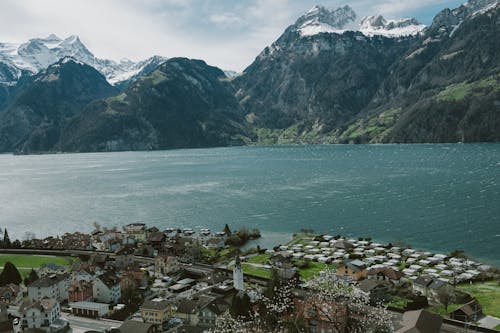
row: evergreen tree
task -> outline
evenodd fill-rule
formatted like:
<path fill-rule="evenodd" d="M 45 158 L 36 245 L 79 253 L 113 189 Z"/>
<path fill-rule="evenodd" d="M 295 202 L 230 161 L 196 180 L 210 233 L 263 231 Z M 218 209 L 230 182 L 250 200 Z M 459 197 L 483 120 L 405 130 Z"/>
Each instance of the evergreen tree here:
<path fill-rule="evenodd" d="M 252 311 L 250 298 L 247 293 L 243 292 L 238 292 L 240 293 L 235 294 L 232 300 L 231 306 L 229 309 L 230 314 L 234 318 L 249 318 Z"/>
<path fill-rule="evenodd" d="M 18 285 L 22 282 L 22 279 L 20 274 L 15 265 L 8 261 L 8 262 L 5 263 L 3 270 L 0 274 L 0 286 L 5 286 L 8 284 L 12 283 Z"/>
<path fill-rule="evenodd" d="M 232 233 L 228 225 L 229 224 L 226 224 L 223 231 L 224 231 L 224 232 L 228 237 L 232 235 Z"/>
<path fill-rule="evenodd" d="M 39 277 L 37 273 L 34 269 L 32 269 L 29 274 L 25 279 L 24 281 L 24 285 L 27 286 L 32 283 L 39 279 Z"/>
<path fill-rule="evenodd" d="M 10 237 L 9 237 L 7 229 L 5 229 L 4 232 L 3 247 L 5 248 L 9 248 L 11 245 Z"/>

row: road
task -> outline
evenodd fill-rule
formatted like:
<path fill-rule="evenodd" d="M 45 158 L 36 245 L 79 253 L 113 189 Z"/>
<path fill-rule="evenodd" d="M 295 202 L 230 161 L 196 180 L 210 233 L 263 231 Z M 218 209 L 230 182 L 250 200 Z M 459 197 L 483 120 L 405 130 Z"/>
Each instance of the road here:
<path fill-rule="evenodd" d="M 103 332 L 108 329 L 113 328 L 118 328 L 121 326 L 121 322 L 116 321 L 100 320 L 91 319 L 79 317 L 77 317 L 65 313 L 61 315 L 64 319 L 68 320 L 73 333 L 83 333 L 92 330 Z"/>

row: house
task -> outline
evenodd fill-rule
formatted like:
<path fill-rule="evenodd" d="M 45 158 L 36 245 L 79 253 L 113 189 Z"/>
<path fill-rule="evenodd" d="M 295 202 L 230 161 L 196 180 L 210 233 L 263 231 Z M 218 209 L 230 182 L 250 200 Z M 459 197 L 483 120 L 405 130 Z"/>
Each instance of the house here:
<path fill-rule="evenodd" d="M 416 311 L 408 311 L 404 313 L 403 318 L 401 323 L 403 327 L 397 330 L 396 333 L 440 333 L 443 319 L 439 315 L 429 312 L 425 310 L 418 310 Z"/>
<path fill-rule="evenodd" d="M 402 282 L 402 278 L 404 277 L 404 273 L 401 272 L 390 268 L 385 267 L 381 267 L 381 268 L 372 269 L 368 271 L 368 274 L 367 278 L 371 280 L 384 281 L 391 282 L 393 285 L 397 286 L 401 284 Z"/>
<path fill-rule="evenodd" d="M 144 223 L 133 223 L 125 226 L 123 228 L 127 236 L 127 237 L 131 238 L 135 240 L 135 242 L 141 243 L 145 243 L 147 241 L 147 237 L 146 226 Z"/>
<path fill-rule="evenodd" d="M 93 287 L 92 282 L 82 281 L 73 281 L 68 289 L 68 296 L 69 302 L 82 302 L 91 300 L 93 296 Z"/>
<path fill-rule="evenodd" d="M 135 261 L 134 256 L 134 249 L 132 246 L 126 245 L 124 246 L 120 246 L 115 252 L 115 266 L 119 268 L 128 267 L 133 266 Z"/>
<path fill-rule="evenodd" d="M 122 274 L 120 281 L 120 286 L 122 291 L 125 290 L 129 289 L 134 290 L 138 288 L 142 288 L 147 287 L 148 283 L 148 279 L 145 273 L 144 273 L 140 271 L 127 271 Z"/>
<path fill-rule="evenodd" d="M 13 321 L 9 316 L 7 305 L 4 303 L 0 303 L 0 332 L 3 333 L 14 333 Z"/>
<path fill-rule="evenodd" d="M 367 279 L 362 281 L 358 284 L 358 288 L 367 296 L 369 297 L 371 303 L 375 303 L 387 300 L 389 293 L 393 286 L 390 281 L 377 280 L 371 279 Z"/>
<path fill-rule="evenodd" d="M 155 258 L 155 275 L 161 277 L 169 274 L 178 272 L 180 267 L 177 258 L 172 256 L 159 256 Z"/>
<path fill-rule="evenodd" d="M 480 303 L 475 299 L 457 309 L 450 314 L 450 318 L 460 321 L 465 322 L 474 322 L 478 321 L 478 319 L 483 317 L 484 315 L 482 311 L 482 307 Z"/>
<path fill-rule="evenodd" d="M 106 316 L 109 312 L 109 305 L 104 303 L 100 303 L 84 301 L 82 302 L 78 302 L 70 303 L 71 310 L 73 315 L 78 316 L 92 318 L 101 318 Z"/>
<path fill-rule="evenodd" d="M 196 326 L 208 328 L 216 326 L 215 325 L 216 318 L 227 310 L 229 306 L 224 300 L 214 296 L 205 294 L 196 296 L 190 299 L 181 299 L 178 304 L 177 308 L 176 315 L 183 320 L 185 324 L 192 326 Z"/>
<path fill-rule="evenodd" d="M 76 281 L 81 281 L 92 282 L 94 278 L 94 275 L 99 275 L 95 269 L 95 266 L 85 266 L 80 267 L 74 267 L 71 273 L 71 280 Z"/>
<path fill-rule="evenodd" d="M 47 276 L 43 278 L 39 279 L 28 285 L 28 298 L 33 301 L 39 301 L 45 298 L 50 298 L 54 299 L 59 302 L 63 302 L 68 300 L 68 290 L 70 282 L 69 274 L 64 274 L 60 275 L 55 275 Z"/>
<path fill-rule="evenodd" d="M 154 249 L 159 250 L 161 249 L 166 237 L 164 233 L 159 231 L 154 231 L 147 234 L 147 241 L 149 245 L 151 245 Z"/>
<path fill-rule="evenodd" d="M 0 302 L 7 304 L 16 304 L 20 302 L 22 298 L 22 293 L 19 285 L 13 284 L 12 283 L 0 288 Z"/>
<path fill-rule="evenodd" d="M 172 314 L 172 307 L 171 303 L 165 300 L 161 299 L 154 299 L 152 300 L 146 300 L 140 308 L 141 316 L 144 322 L 162 325 L 169 320 L 169 318 Z"/>
<path fill-rule="evenodd" d="M 446 282 L 436 279 L 434 279 L 427 289 L 427 296 L 429 303 L 434 304 L 439 304 L 439 295 L 440 291 L 444 289 L 448 286 L 450 286 Z"/>
<path fill-rule="evenodd" d="M 131 320 L 127 320 L 119 327 L 120 333 L 157 333 L 161 331 L 157 325 L 150 323 L 145 323 L 137 321 Z"/>
<path fill-rule="evenodd" d="M 422 275 L 413 281 L 413 290 L 415 294 L 426 296 L 428 295 L 428 289 L 434 280 L 431 277 Z"/>
<path fill-rule="evenodd" d="M 66 267 L 58 265 L 54 263 L 48 263 L 40 267 L 37 271 L 37 273 L 39 277 L 44 277 L 56 274 L 63 274 L 67 273 L 67 271 Z"/>
<path fill-rule="evenodd" d="M 270 258 L 270 262 L 273 267 L 277 270 L 279 276 L 284 279 L 291 279 L 296 274 L 297 270 L 292 260 L 292 255 L 287 252 L 278 252 Z"/>
<path fill-rule="evenodd" d="M 60 317 L 60 306 L 58 301 L 52 298 L 43 298 L 36 301 L 30 300 L 24 301 L 19 308 L 21 327 L 22 330 L 31 329 L 44 329 L 49 330 L 50 326 Z"/>
<path fill-rule="evenodd" d="M 366 265 L 363 261 L 359 260 L 346 260 L 339 265 L 336 270 L 336 275 L 349 278 L 353 280 L 358 281 L 363 279 L 367 277 Z"/>
<path fill-rule="evenodd" d="M 113 272 L 108 272 L 96 278 L 93 283 L 93 298 L 99 302 L 108 303 L 118 303 L 121 297 L 121 292 L 120 281 Z"/>

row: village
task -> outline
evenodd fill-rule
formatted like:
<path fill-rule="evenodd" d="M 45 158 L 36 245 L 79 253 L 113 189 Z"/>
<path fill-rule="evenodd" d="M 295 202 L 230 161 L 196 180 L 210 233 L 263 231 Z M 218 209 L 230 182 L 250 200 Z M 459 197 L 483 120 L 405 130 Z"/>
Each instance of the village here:
<path fill-rule="evenodd" d="M 498 301 L 500 290 L 498 269 L 470 259 L 461 251 L 446 254 L 415 250 L 403 244 L 380 244 L 368 238 L 355 238 L 307 233 L 296 234 L 289 242 L 268 249 L 241 247 L 249 241 L 261 237 L 258 230 L 231 230 L 227 224 L 223 231 L 213 232 L 206 228 L 171 228 L 163 230 L 140 223 L 132 223 L 119 230 L 102 228 L 98 223 L 90 234 L 78 232 L 40 239 L 33 237 L 20 241 L 11 241 L 5 230 L 2 251 L 5 265 L 0 276 L 0 332 L 120 332 L 124 333 L 189 332 L 228 332 L 242 330 L 238 328 L 221 329 L 221 322 L 232 316 L 235 321 L 252 322 L 254 311 L 272 308 L 269 302 L 279 302 L 279 296 L 288 295 L 285 304 L 271 324 L 276 326 L 278 321 L 288 328 L 282 332 L 349 332 L 349 325 L 361 325 L 361 316 L 369 317 L 376 313 L 386 317 L 391 330 L 367 328 L 365 332 L 420 332 L 424 333 L 481 331 L 494 332 L 500 328 Z M 324 298 L 324 291 L 317 289 L 325 281 L 357 292 L 346 295 Z M 359 313 L 350 316 L 347 311 L 338 311 L 339 306 L 348 306 L 350 296 L 365 300 Z M 43 264 L 30 266 L 22 262 L 43 258 Z M 480 286 L 492 287 L 487 293 L 474 292 Z M 266 328 L 255 326 L 250 332 L 266 332 Z M 337 300 L 335 316 L 329 314 Z"/>

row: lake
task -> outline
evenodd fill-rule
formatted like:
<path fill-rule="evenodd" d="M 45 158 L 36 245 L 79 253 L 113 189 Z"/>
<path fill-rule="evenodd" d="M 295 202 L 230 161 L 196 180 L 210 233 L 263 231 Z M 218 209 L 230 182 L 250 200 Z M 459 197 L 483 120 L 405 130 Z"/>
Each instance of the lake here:
<path fill-rule="evenodd" d="M 288 240 L 291 234 L 307 227 L 319 233 L 339 234 L 357 237 L 369 237 L 382 242 L 402 241 L 416 248 L 449 253 L 455 249 L 463 249 L 475 258 L 500 266 L 500 144 L 451 144 L 447 145 L 354 145 L 247 147 L 140 152 L 19 156 L 0 155 L 0 227 L 8 229 L 11 238 L 22 238 L 28 230 L 40 237 L 74 231 L 90 232 L 94 221 L 109 227 L 141 222 L 163 229 L 169 227 L 207 227 L 219 232 L 227 222 L 233 229 L 238 227 L 258 228 L 265 234 L 260 244 L 267 246 Z"/>

